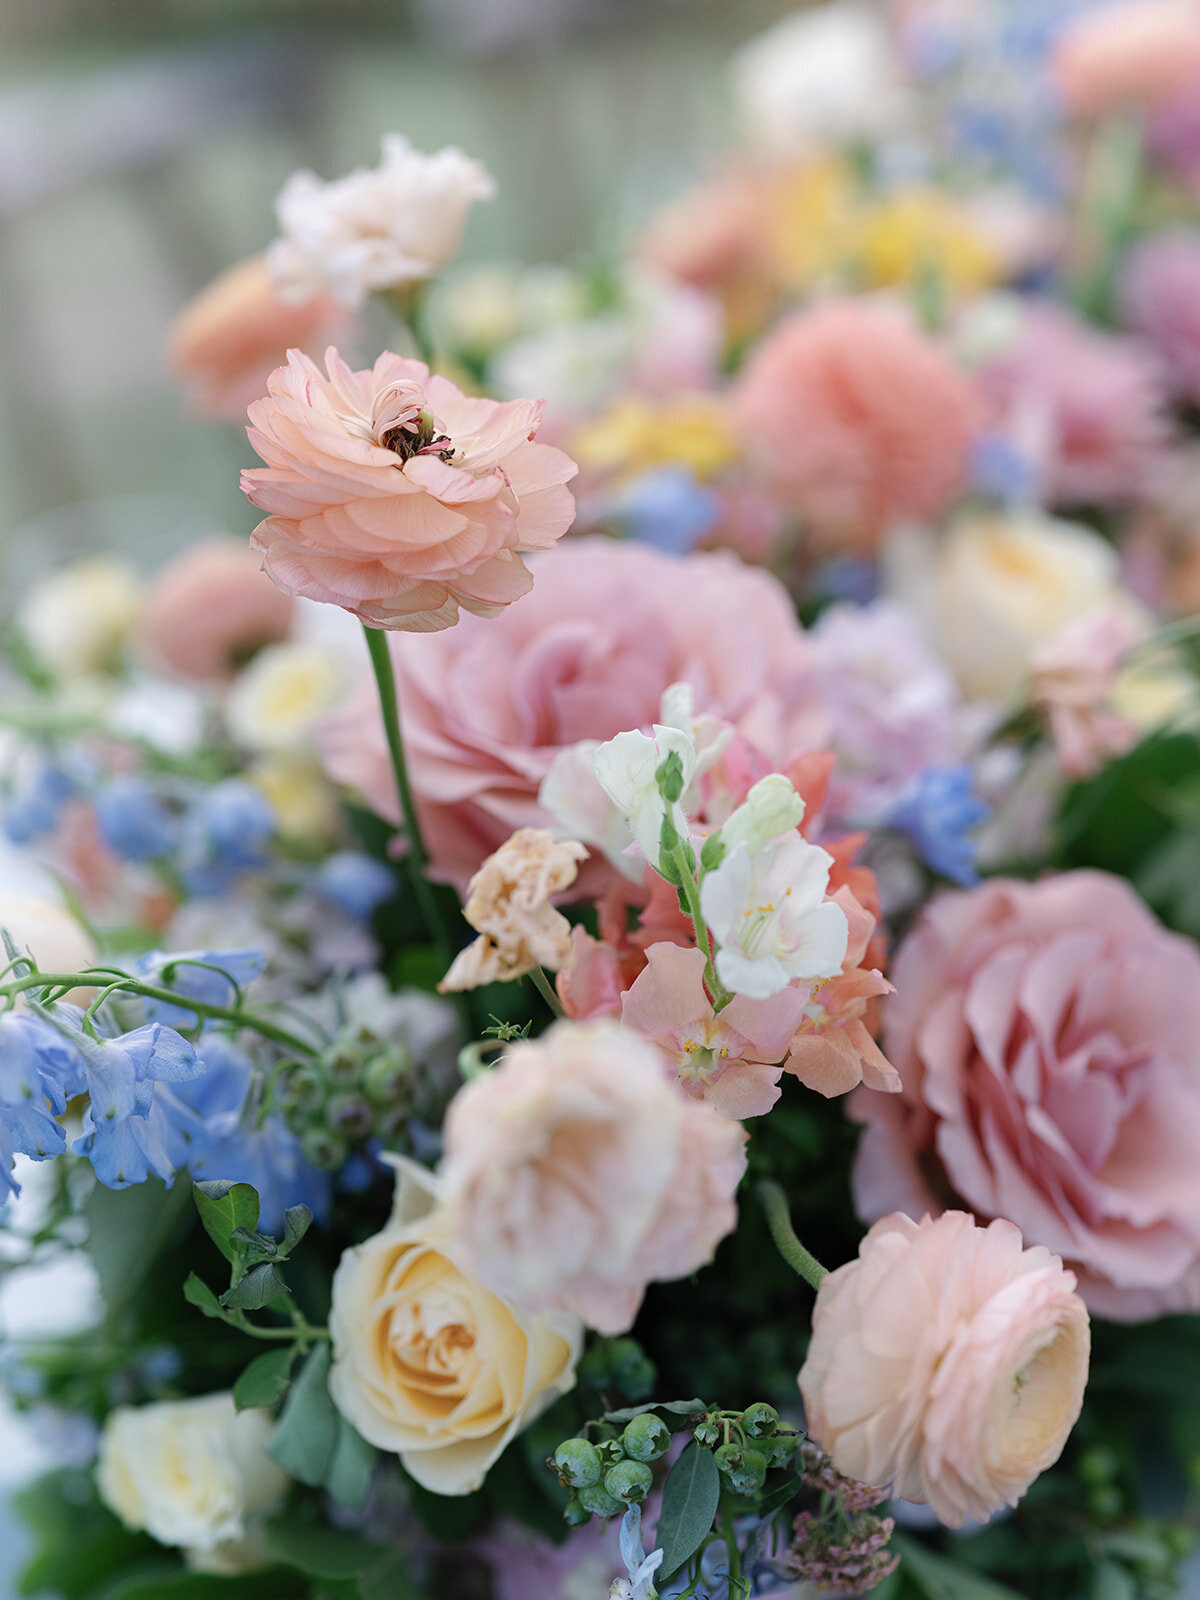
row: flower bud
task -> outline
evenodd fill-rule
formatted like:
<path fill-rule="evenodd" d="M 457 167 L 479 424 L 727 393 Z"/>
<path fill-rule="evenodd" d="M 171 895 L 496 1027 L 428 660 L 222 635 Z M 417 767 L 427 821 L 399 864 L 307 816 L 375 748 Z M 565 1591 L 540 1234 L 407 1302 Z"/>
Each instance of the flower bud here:
<path fill-rule="evenodd" d="M 670 1433 L 662 1419 L 653 1413 L 644 1413 L 629 1422 L 624 1429 L 621 1442 L 626 1455 L 636 1462 L 648 1462 L 658 1459 L 666 1452 L 670 1441 Z"/>
<path fill-rule="evenodd" d="M 680 800 L 685 786 L 683 764 L 677 751 L 671 750 L 656 769 L 655 778 L 660 794 L 672 806 Z"/>
<path fill-rule="evenodd" d="M 579 1489 L 590 1487 L 599 1483 L 602 1475 L 602 1464 L 600 1455 L 593 1443 L 581 1438 L 572 1438 L 563 1442 L 555 1452 L 554 1461 L 560 1477 L 566 1484 Z"/>
<path fill-rule="evenodd" d="M 749 1407 L 743 1415 L 742 1422 L 748 1436 L 757 1439 L 768 1438 L 774 1435 L 779 1422 L 779 1413 L 769 1404 L 760 1402 Z"/>
<path fill-rule="evenodd" d="M 638 1503 L 645 1499 L 653 1484 L 653 1475 L 649 1466 L 640 1461 L 621 1461 L 605 1474 L 604 1487 L 614 1498 L 628 1505 Z"/>
<path fill-rule="evenodd" d="M 607 1518 L 622 1514 L 625 1509 L 624 1503 L 609 1493 L 605 1487 L 598 1484 L 581 1488 L 578 1498 L 580 1505 L 591 1514 Z"/>
<path fill-rule="evenodd" d="M 720 866 L 726 853 L 726 845 L 719 831 L 710 835 L 705 841 L 701 851 L 700 861 L 703 868 L 707 871 L 713 870 Z"/>
<path fill-rule="evenodd" d="M 748 854 L 753 857 L 775 839 L 796 829 L 804 818 L 805 806 L 789 778 L 781 773 L 771 773 L 752 786 L 742 804 L 736 808 L 720 829 L 720 838 L 726 851 L 730 851 L 744 843 Z"/>

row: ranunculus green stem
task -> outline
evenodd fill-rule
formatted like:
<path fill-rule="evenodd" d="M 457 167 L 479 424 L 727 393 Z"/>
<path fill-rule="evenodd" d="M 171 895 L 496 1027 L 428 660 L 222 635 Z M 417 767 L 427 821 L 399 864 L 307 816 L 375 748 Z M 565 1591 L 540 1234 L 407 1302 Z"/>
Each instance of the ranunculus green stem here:
<path fill-rule="evenodd" d="M 758 1192 L 774 1242 L 782 1258 L 815 1290 L 828 1271 L 801 1243 L 792 1226 L 788 1204 L 782 1188 L 774 1181 L 764 1180 L 758 1184 Z"/>

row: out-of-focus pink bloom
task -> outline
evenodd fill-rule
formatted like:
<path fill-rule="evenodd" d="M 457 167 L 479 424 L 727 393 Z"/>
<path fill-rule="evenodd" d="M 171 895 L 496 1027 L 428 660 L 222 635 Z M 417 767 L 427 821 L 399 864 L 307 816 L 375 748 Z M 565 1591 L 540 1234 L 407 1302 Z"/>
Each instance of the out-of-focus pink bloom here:
<path fill-rule="evenodd" d="M 885 1046 L 902 1079 L 901 1096 L 856 1096 L 853 1112 L 867 1124 L 853 1176 L 859 1212 L 870 1219 L 898 1209 L 915 1216 L 940 1210 L 947 1192 L 956 1193 L 978 1216 L 1011 1218 L 1027 1237 L 1061 1254 L 1077 1273 L 1086 1303 L 1099 1315 L 1132 1321 L 1200 1306 L 1200 1169 L 1194 1155 L 1200 1132 L 1200 954 L 1192 941 L 1166 932 L 1125 881 L 1099 872 L 1077 871 L 1030 883 L 998 879 L 935 899 L 898 951 L 892 973 L 897 992 L 886 1008 Z"/>
<path fill-rule="evenodd" d="M 1180 179 L 1193 185 L 1200 184 L 1200 69 L 1197 70 L 1185 87 L 1167 102 L 1154 108 L 1147 122 L 1146 137 L 1149 151 Z"/>
<path fill-rule="evenodd" d="M 429 633 L 453 626 L 462 609 L 491 618 L 530 590 L 533 580 L 517 552 L 551 547 L 571 525 L 575 502 L 566 486 L 576 466 L 562 451 L 532 442 L 542 416 L 540 401 L 470 399 L 446 378 L 430 374 L 425 364 L 385 352 L 371 369 L 353 372 L 332 347 L 326 354 L 326 375 L 299 351 L 270 376 L 268 396 L 250 406 L 250 442 L 268 466 L 243 472 L 242 487 L 251 502 L 269 514 L 251 536 L 271 578 L 286 592 L 340 605 L 371 626 Z"/>
<path fill-rule="evenodd" d="M 740 1119 L 765 1114 L 779 1097 L 780 1064 L 805 1010 L 808 988 L 789 988 L 763 1001 L 738 995 L 717 1015 L 703 985 L 704 957 L 700 950 L 662 942 L 647 949 L 647 966 L 622 998 L 622 1024 L 655 1041 L 676 1064 L 679 1082 L 687 1093 L 710 1104 L 728 1116 Z"/>
<path fill-rule="evenodd" d="M 980 384 L 992 405 L 997 426 L 1017 440 L 1039 467 L 1045 499 L 1052 505 L 1102 505 L 1125 502 L 1139 493 L 1170 434 L 1164 411 L 1164 385 L 1155 358 L 1135 341 L 1096 331 L 1066 309 L 1040 303 L 1027 305 L 1019 331 L 1009 349 L 980 371 Z"/>
<path fill-rule="evenodd" d="M 1061 766 L 1072 777 L 1090 776 L 1102 763 L 1127 751 L 1138 738 L 1137 726 L 1112 712 L 1111 701 L 1121 660 L 1143 635 L 1128 613 L 1114 605 L 1090 613 L 1071 623 L 1031 652 L 1031 703 L 1046 715 Z"/>
<path fill-rule="evenodd" d="M 1116 0 L 1111 4 L 1083 14 L 1067 26 L 1056 43 L 1052 60 L 1053 74 L 1067 111 L 1076 116 L 1094 119 L 1124 108 L 1149 108 L 1172 99 L 1200 69 L 1200 15 L 1191 0 Z"/>
<path fill-rule="evenodd" d="M 896 311 L 849 299 L 794 314 L 768 335 L 750 356 L 732 401 L 747 454 L 769 486 L 800 517 L 815 541 L 829 548 L 859 550 L 872 548 L 891 522 L 901 518 L 932 519 L 940 515 L 965 483 L 970 439 L 978 408 L 971 384 L 938 348 Z"/>
<path fill-rule="evenodd" d="M 819 1287 L 809 1350 L 799 1376 L 809 1434 L 828 1452 L 836 1470 L 861 1483 L 892 1486 L 895 1497 L 929 1504 L 941 1521 L 955 1527 L 1016 1503 L 1037 1476 L 1056 1461 L 1081 1410 L 1090 1353 L 1089 1319 L 1070 1272 L 1046 1247 L 1024 1248 L 1019 1230 L 1001 1219 L 982 1229 L 960 1210 L 918 1223 L 896 1213 L 876 1223 L 861 1244 L 857 1258 L 825 1276 Z"/>
<path fill-rule="evenodd" d="M 650 727 L 658 719 L 663 691 L 674 682 L 693 685 L 697 710 L 724 717 L 773 760 L 812 746 L 814 693 L 809 677 L 811 651 L 784 590 L 774 579 L 720 552 L 676 559 L 641 545 L 598 539 L 570 540 L 532 564 L 538 580 L 529 598 L 486 625 L 467 616 L 455 630 L 416 642 L 394 637 L 392 647 L 400 677 L 402 714 L 417 802 L 438 876 L 461 885 L 516 827 L 550 825 L 536 796 L 557 752 L 584 739 L 607 740 L 624 730 Z M 368 681 L 329 722 L 322 738 L 329 775 L 357 789 L 380 815 L 398 820 L 398 807 L 373 687 Z"/>
<path fill-rule="evenodd" d="M 609 1593 L 610 1583 L 624 1571 L 612 1523 L 596 1517 L 582 1527 L 572 1530 L 560 1544 L 516 1521 L 502 1520 L 485 1538 L 473 1541 L 472 1548 L 487 1560 L 492 1569 L 496 1600 L 577 1600 L 581 1596 L 595 1596 L 597 1600 Z"/>
<path fill-rule="evenodd" d="M 294 603 L 264 576 L 258 556 L 231 539 L 215 538 L 194 545 L 168 563 L 143 592 L 136 632 L 137 648 L 150 664 L 179 678 L 199 682 L 228 678 L 252 651 L 287 637 Z"/>
<path fill-rule="evenodd" d="M 173 368 L 185 381 L 189 398 L 200 415 L 241 422 L 248 405 L 261 395 L 271 372 L 285 359 L 288 349 L 319 350 L 339 335 L 347 320 L 345 314 L 328 295 L 318 294 L 296 305 L 282 303 L 271 286 L 264 257 L 257 256 L 227 269 L 187 304 L 171 326 L 168 351 Z"/>
<path fill-rule="evenodd" d="M 685 193 L 656 217 L 640 243 L 639 253 L 656 268 L 686 283 L 711 291 L 726 291 L 761 263 L 768 226 L 766 186 L 748 170 L 736 170 L 719 175 Z"/>
<path fill-rule="evenodd" d="M 1200 403 L 1200 229 L 1181 229 L 1149 236 L 1135 248 L 1123 267 L 1120 299 L 1130 325 L 1147 338 L 1166 369 L 1173 391 L 1193 403 Z"/>
<path fill-rule="evenodd" d="M 594 938 L 577 924 L 572 931 L 572 948 L 570 961 L 558 973 L 556 987 L 559 998 L 568 1017 L 576 1021 L 591 1021 L 603 1018 L 620 1018 L 624 988 L 619 953 L 612 944 Z"/>

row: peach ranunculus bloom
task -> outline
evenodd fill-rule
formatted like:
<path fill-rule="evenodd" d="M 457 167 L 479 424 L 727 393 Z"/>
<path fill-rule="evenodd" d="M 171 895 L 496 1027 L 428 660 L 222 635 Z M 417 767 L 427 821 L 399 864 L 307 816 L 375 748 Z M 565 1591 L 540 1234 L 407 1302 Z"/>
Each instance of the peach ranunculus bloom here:
<path fill-rule="evenodd" d="M 347 316 L 327 294 L 317 294 L 298 304 L 285 304 L 272 289 L 264 256 L 255 256 L 224 271 L 186 305 L 173 324 L 168 338 L 171 366 L 184 381 L 194 410 L 201 416 L 240 422 L 248 405 L 260 396 L 271 372 L 284 360 L 289 349 L 319 350 L 340 333 Z"/>
<path fill-rule="evenodd" d="M 979 407 L 971 382 L 940 349 L 895 309 L 853 300 L 839 300 L 793 314 L 770 333 L 750 355 L 732 402 L 746 451 L 768 485 L 797 514 L 818 546 L 864 552 L 873 548 L 889 525 L 901 519 L 936 519 L 966 483 L 970 440 Z"/>
<path fill-rule="evenodd" d="M 462 1495 L 476 1490 L 511 1440 L 573 1386 L 583 1332 L 577 1318 L 562 1312 L 532 1315 L 496 1296 L 473 1277 L 456 1244 L 447 1235 L 432 1175 L 403 1158 L 391 1158 L 398 1171 L 393 1214 L 383 1231 L 344 1252 L 333 1279 L 330 1329 L 334 1351 L 329 1390 L 337 1407 L 369 1443 L 398 1455 L 407 1473 L 423 1487 L 439 1495 Z"/>
<path fill-rule="evenodd" d="M 582 1024 L 562 1022 L 537 1041 L 515 1044 L 496 1068 L 467 1084 L 451 1103 L 445 1123 L 444 1204 L 450 1234 L 464 1262 L 498 1293 L 532 1308 L 570 1310 L 603 1334 L 618 1334 L 631 1327 L 649 1282 L 683 1278 L 709 1261 L 718 1243 L 736 1225 L 735 1193 L 745 1167 L 745 1133 L 739 1124 L 682 1093 L 671 1080 L 670 1064 L 656 1045 L 609 1022 Z"/>
<path fill-rule="evenodd" d="M 1192 0 L 1118 0 L 1075 18 L 1058 38 L 1052 57 L 1052 72 L 1067 110 L 1077 117 L 1093 119 L 1124 109 L 1150 109 L 1168 102 L 1185 89 L 1200 71 L 1200 11 Z"/>
<path fill-rule="evenodd" d="M 471 880 L 463 915 L 480 936 L 458 955 L 438 988 L 442 992 L 477 988 L 486 983 L 514 980 L 539 966 L 557 972 L 571 957 L 571 924 L 551 903 L 551 896 L 562 894 L 577 879 L 578 863 L 589 855 L 586 847 L 575 841 L 558 841 L 549 829 L 522 828 L 486 860 Z"/>
<path fill-rule="evenodd" d="M 417 803 L 436 875 L 464 887 L 479 864 L 520 826 L 549 826 L 552 819 L 538 801 L 539 788 L 560 750 L 584 740 L 603 742 L 628 729 L 648 728 L 659 719 L 661 695 L 674 682 L 693 685 L 697 709 L 729 720 L 774 762 L 813 744 L 813 652 L 778 581 L 722 552 L 675 558 L 636 543 L 573 538 L 533 562 L 537 582 L 530 597 L 489 623 L 465 616 L 458 627 L 433 638 L 390 640 L 402 683 L 404 731 Z M 331 777 L 356 789 L 379 815 L 395 820 L 399 813 L 374 686 L 366 679 L 326 725 L 322 737 L 323 760 Z"/>
<path fill-rule="evenodd" d="M 151 666 L 183 680 L 204 682 L 229 678 L 253 651 L 288 637 L 294 602 L 266 578 L 254 553 L 232 539 L 218 537 L 201 541 L 171 560 L 147 586 L 141 597 L 135 635 L 138 650 Z"/>
<path fill-rule="evenodd" d="M 1145 634 L 1128 611 L 1110 603 L 1075 620 L 1031 651 L 1030 703 L 1046 718 L 1062 770 L 1072 777 L 1088 777 L 1108 760 L 1128 752 L 1140 734 L 1135 724 L 1113 711 L 1113 697 L 1122 660 Z"/>
<path fill-rule="evenodd" d="M 326 374 L 297 350 L 270 377 L 267 396 L 250 406 L 250 442 L 268 466 L 244 471 L 241 485 L 251 502 L 269 514 L 251 536 L 269 575 L 284 592 L 341 605 L 371 627 L 430 632 L 454 626 L 461 608 L 491 618 L 531 589 L 533 579 L 517 552 L 552 547 L 570 525 L 576 508 L 566 484 L 577 470 L 568 456 L 553 447 L 532 443 L 543 413 L 540 401 L 471 398 L 420 362 L 385 352 L 371 369 L 353 372 L 334 348 L 326 353 Z"/>
<path fill-rule="evenodd" d="M 952 1211 L 918 1223 L 900 1214 L 884 1217 L 865 1235 L 857 1259 L 826 1275 L 818 1291 L 811 1342 L 799 1378 L 809 1434 L 828 1452 L 836 1470 L 863 1483 L 892 1486 L 895 1497 L 930 1505 L 941 1521 L 955 1527 L 1016 1503 L 1036 1477 L 1057 1460 L 1081 1409 L 1091 1347 L 1088 1317 L 1071 1272 L 1045 1247 L 1024 1248 L 1019 1229 L 1002 1219 L 980 1228 L 967 1213 Z"/>
<path fill-rule="evenodd" d="M 954 1194 L 981 1218 L 1008 1217 L 1032 1240 L 1058 1253 L 1078 1274 L 1081 1293 L 1094 1313 L 1127 1322 L 1200 1307 L 1200 1171 L 1194 1155 L 1200 1132 L 1200 953 L 1192 941 L 1164 930 L 1124 879 L 1085 869 L 1029 883 L 1002 879 L 936 897 L 898 951 L 892 974 L 897 989 L 886 1010 L 884 1044 L 903 1081 L 900 1096 L 861 1095 L 852 1102 L 852 1113 L 866 1124 L 854 1171 L 856 1208 L 868 1220 L 898 1209 L 918 1217 Z"/>

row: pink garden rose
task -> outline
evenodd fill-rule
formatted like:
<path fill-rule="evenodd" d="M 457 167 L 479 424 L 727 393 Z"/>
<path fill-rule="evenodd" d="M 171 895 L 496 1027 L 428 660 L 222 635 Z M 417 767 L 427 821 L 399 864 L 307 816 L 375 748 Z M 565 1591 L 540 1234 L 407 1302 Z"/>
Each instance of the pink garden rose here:
<path fill-rule="evenodd" d="M 461 609 L 490 618 L 531 589 L 533 579 L 517 552 L 552 547 L 575 516 L 573 496 L 565 486 L 577 469 L 562 451 L 532 442 L 542 416 L 539 401 L 468 398 L 450 380 L 431 374 L 425 364 L 385 352 L 371 369 L 353 372 L 335 349 L 327 351 L 326 374 L 297 350 L 268 380 L 268 395 L 250 406 L 250 442 L 268 466 L 243 472 L 242 487 L 251 502 L 269 514 L 251 536 L 267 572 L 283 591 L 340 605 L 371 626 L 427 633 L 453 626 Z"/>
<path fill-rule="evenodd" d="M 1082 1406 L 1090 1348 L 1088 1316 L 1071 1273 L 1044 1247 L 1025 1248 L 1015 1225 L 999 1219 L 982 1229 L 964 1212 L 951 1211 L 919 1223 L 897 1213 L 876 1223 L 861 1243 L 858 1258 L 825 1276 L 818 1291 L 811 1342 L 799 1377 L 809 1435 L 829 1453 L 835 1470 L 862 1483 L 893 1486 L 896 1497 L 930 1505 L 942 1522 L 955 1527 L 1017 1502 L 1035 1478 L 1057 1460 Z"/>
<path fill-rule="evenodd" d="M 892 972 L 896 993 L 886 1006 L 885 1049 L 901 1075 L 902 1095 L 861 1095 L 853 1109 L 866 1126 L 853 1177 L 857 1207 L 869 1219 L 898 1209 L 916 1217 L 956 1195 L 981 1218 L 1009 1217 L 1029 1239 L 1059 1253 L 1078 1274 L 1082 1293 L 1094 1313 L 1127 1321 L 1200 1306 L 1200 1166 L 1194 1157 L 1200 1132 L 1200 952 L 1191 941 L 1165 931 L 1125 881 L 1103 873 L 1078 870 L 1032 883 L 994 879 L 971 890 L 938 896 L 899 949 Z"/>
<path fill-rule="evenodd" d="M 696 709 L 726 718 L 774 761 L 812 744 L 811 651 L 784 590 L 774 579 L 720 552 L 678 559 L 637 544 L 598 539 L 574 539 L 532 563 L 537 580 L 531 596 L 490 623 L 466 616 L 455 630 L 419 641 L 393 637 L 405 734 L 419 811 L 437 875 L 463 886 L 482 861 L 520 826 L 549 826 L 552 820 L 538 804 L 538 790 L 558 751 L 583 739 L 607 740 L 624 730 L 649 728 L 659 717 L 662 692 L 682 680 L 695 689 Z M 398 821 L 399 814 L 374 686 L 367 680 L 328 723 L 322 739 L 325 766 L 331 777 L 356 789 L 380 815 Z"/>
<path fill-rule="evenodd" d="M 718 1243 L 736 1225 L 735 1193 L 745 1167 L 745 1134 L 739 1124 L 680 1092 L 671 1081 L 668 1061 L 655 1045 L 610 1023 L 560 1024 L 538 1040 L 513 1045 L 498 1067 L 474 1079 L 455 1097 L 446 1116 L 443 1191 L 445 1227 L 484 1284 L 531 1310 L 572 1311 L 603 1334 L 621 1333 L 632 1325 L 648 1282 L 685 1277 L 709 1261 Z"/>
<path fill-rule="evenodd" d="M 1121 300 L 1127 322 L 1150 342 L 1166 370 L 1174 393 L 1193 404 L 1200 404 L 1200 229 L 1181 229 L 1150 235 L 1133 250 L 1123 267 L 1121 278 Z"/>
<path fill-rule="evenodd" d="M 140 653 L 155 667 L 181 679 L 200 682 L 228 678 L 253 650 L 287 638 L 294 604 L 264 577 L 259 560 L 239 542 L 219 537 L 197 543 L 168 563 L 142 593 L 135 635 Z"/>
<path fill-rule="evenodd" d="M 937 519 L 966 482 L 970 439 L 978 405 L 970 382 L 937 347 L 898 312 L 860 301 L 842 300 L 794 314 L 769 334 L 750 356 L 734 396 L 733 409 L 748 456 L 769 486 L 800 516 L 818 543 L 837 548 L 871 548 L 895 519 Z"/>
<path fill-rule="evenodd" d="M 1144 634 L 1128 611 L 1112 604 L 1084 614 L 1035 647 L 1030 654 L 1030 701 L 1046 718 L 1062 770 L 1073 777 L 1088 777 L 1106 761 L 1127 752 L 1138 739 L 1137 725 L 1113 711 L 1113 696 L 1122 660 Z"/>

